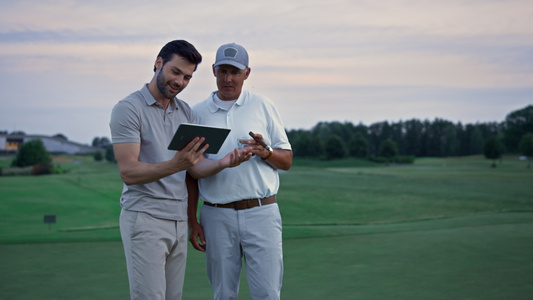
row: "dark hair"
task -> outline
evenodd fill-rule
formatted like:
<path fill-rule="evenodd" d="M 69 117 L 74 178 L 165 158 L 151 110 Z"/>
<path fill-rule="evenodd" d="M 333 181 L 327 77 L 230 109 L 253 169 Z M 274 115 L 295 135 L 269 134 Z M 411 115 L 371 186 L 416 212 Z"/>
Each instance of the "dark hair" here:
<path fill-rule="evenodd" d="M 184 40 L 173 40 L 175 41 L 168 42 L 160 51 L 157 57 L 161 57 L 163 60 L 163 66 L 167 62 L 172 59 L 174 55 L 178 55 L 184 58 L 191 63 L 196 65 L 194 70 L 196 71 L 197 66 L 201 63 L 202 59 L 201 55 L 192 44 Z M 157 70 L 154 64 L 154 72 Z"/>

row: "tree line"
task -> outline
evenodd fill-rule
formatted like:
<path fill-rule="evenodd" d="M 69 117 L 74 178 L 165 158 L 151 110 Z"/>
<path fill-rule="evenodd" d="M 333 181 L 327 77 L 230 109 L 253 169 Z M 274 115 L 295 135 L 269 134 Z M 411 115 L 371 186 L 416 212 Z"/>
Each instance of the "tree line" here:
<path fill-rule="evenodd" d="M 94 153 L 94 159 L 97 161 L 101 161 L 105 158 L 108 162 L 111 162 L 116 163 L 116 161 L 113 150 L 113 147 L 110 140 L 106 137 L 95 137 L 92 142 L 92 146 L 94 147 L 98 147 L 104 149 L 105 149 L 105 153 L 102 153 L 102 151 L 98 151 Z"/>
<path fill-rule="evenodd" d="M 445 157 L 483 154 L 485 150 L 485 145 L 489 140 L 506 153 L 521 153 L 521 142 L 528 133 L 533 133 L 533 104 L 524 108 L 509 113 L 503 122 L 494 122 L 470 124 L 455 123 L 439 118 L 432 121 L 414 119 L 389 123 L 388 121 L 378 122 L 367 126 L 361 123 L 355 125 L 350 122 L 320 122 L 309 130 L 290 130 L 286 132 L 293 147 L 294 156 L 311 158 L 330 159 L 349 157 L 369 158 L 390 157 Z"/>
<path fill-rule="evenodd" d="M 500 158 L 503 153 L 521 154 L 527 157 L 533 157 L 533 104 L 509 113 L 503 122 L 494 122 L 470 124 L 455 123 L 438 118 L 432 121 L 426 120 L 422 121 L 415 119 L 390 123 L 386 121 L 374 123 L 369 126 L 360 123 L 356 125 L 350 122 L 320 122 L 309 130 L 291 130 L 287 132 L 295 157 L 322 159 L 338 159 L 348 157 L 364 158 L 382 162 L 411 163 L 415 157 L 445 157 L 484 154 L 487 158 L 495 160 Z M 51 158 L 41 140 L 33 140 L 22 145 L 12 163 L 12 167 L 38 166 L 33 174 L 47 174 L 65 171 L 51 165 Z M 100 161 L 104 159 L 110 162 L 116 162 L 111 143 L 107 137 L 95 137 L 92 145 L 106 150 L 94 153 L 95 160 Z"/>

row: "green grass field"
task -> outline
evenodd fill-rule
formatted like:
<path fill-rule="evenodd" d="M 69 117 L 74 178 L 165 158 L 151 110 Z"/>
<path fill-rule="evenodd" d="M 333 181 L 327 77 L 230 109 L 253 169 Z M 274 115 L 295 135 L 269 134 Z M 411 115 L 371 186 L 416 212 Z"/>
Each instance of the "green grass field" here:
<path fill-rule="evenodd" d="M 533 289 L 533 171 L 515 157 L 506 157 L 497 168 L 490 168 L 491 161 L 478 157 L 461 158 L 428 158 L 416 160 L 414 165 L 384 166 L 357 160 L 326 161 L 296 160 L 290 172 L 281 174 L 281 188 L 278 197 L 283 218 L 285 275 L 282 299 L 531 299 Z M 92 157 L 62 156 L 55 162 L 72 171 L 66 174 L 31 177 L 0 177 L 0 256 L 2 260 L 0 276 L 0 299 L 129 299 L 124 257 L 118 229 L 119 199 L 122 185 L 116 165 L 93 161 Z M 212 299 L 212 293 L 207 281 L 203 254 L 190 247 L 183 299 Z M 240 299 L 250 299 L 246 279 L 242 276 Z M 43 222 L 43 215 L 57 215 L 57 223 L 49 226 Z M 10 157 L 0 156 L 0 167 L 9 165 Z"/>

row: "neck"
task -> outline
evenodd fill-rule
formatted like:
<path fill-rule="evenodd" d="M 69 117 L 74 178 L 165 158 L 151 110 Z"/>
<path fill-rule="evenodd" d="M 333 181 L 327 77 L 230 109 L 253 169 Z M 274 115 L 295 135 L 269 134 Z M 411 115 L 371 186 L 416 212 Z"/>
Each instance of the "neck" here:
<path fill-rule="evenodd" d="M 168 106 L 171 100 L 164 97 L 159 90 L 156 83 L 155 83 L 153 79 L 150 83 L 148 83 L 147 87 L 149 91 L 156 101 L 160 104 L 166 109 Z"/>
<path fill-rule="evenodd" d="M 221 95 L 219 91 L 218 90 L 216 94 L 219 99 L 223 101 L 233 101 L 238 99 L 238 98 L 240 95 L 239 93 L 239 96 L 236 96 L 238 97 L 234 99 L 228 99 L 221 97 Z"/>

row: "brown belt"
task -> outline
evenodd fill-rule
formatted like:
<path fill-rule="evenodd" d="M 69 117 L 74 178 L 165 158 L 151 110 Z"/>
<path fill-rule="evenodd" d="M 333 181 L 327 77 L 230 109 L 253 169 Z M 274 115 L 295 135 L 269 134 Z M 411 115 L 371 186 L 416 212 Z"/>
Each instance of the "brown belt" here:
<path fill-rule="evenodd" d="M 236 210 L 240 210 L 247 209 L 259 206 L 275 203 L 276 201 L 276 197 L 277 196 L 273 195 L 268 197 L 260 199 L 247 199 L 233 202 L 224 204 L 215 204 L 208 202 L 204 202 L 205 205 L 216 207 L 225 208 L 231 208 Z"/>

